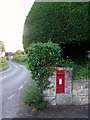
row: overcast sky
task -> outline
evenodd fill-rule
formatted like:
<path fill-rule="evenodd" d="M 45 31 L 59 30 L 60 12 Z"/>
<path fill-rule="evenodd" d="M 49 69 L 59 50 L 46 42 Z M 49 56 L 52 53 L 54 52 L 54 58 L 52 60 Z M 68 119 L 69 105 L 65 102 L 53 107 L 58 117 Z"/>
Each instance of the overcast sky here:
<path fill-rule="evenodd" d="M 34 2 L 34 0 L 0 0 L 0 40 L 4 42 L 5 48 L 7 52 L 14 52 L 19 49 L 23 50 L 22 40 L 23 28 L 24 23 L 26 16 L 28 13 L 30 9 Z"/>

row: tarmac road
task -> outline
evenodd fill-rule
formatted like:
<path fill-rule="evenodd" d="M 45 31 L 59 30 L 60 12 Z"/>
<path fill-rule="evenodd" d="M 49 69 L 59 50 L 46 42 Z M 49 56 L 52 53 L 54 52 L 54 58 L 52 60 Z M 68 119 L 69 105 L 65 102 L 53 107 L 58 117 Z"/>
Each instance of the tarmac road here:
<path fill-rule="evenodd" d="M 6 70 L 2 72 L 0 72 L 0 100 L 3 100 L 1 101 L 0 102 L 0 112 L 1 114 L 2 112 L 2 117 L 0 113 L 0 116 L 0 117 L 5 118 L 12 118 L 17 117 L 17 113 L 19 109 L 19 105 L 20 95 L 22 89 L 27 82 L 30 78 L 30 71 L 28 70 L 23 66 L 19 64 L 12 62 L 8 62 L 9 66 L 9 69 Z"/>

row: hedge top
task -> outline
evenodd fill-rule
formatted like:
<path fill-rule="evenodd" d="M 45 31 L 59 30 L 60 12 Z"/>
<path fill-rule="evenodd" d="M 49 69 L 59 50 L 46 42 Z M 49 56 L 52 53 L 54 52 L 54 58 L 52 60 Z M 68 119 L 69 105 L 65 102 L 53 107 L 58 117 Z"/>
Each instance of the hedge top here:
<path fill-rule="evenodd" d="M 88 37 L 88 3 L 82 3 L 80 2 L 76 3 L 70 2 L 72 3 L 66 2 L 58 2 L 60 3 L 54 2 L 55 3 L 51 2 L 35 2 L 33 6 L 26 19 L 24 27 L 23 39 L 24 47 L 25 51 L 27 47 L 28 46 L 33 42 L 46 42 L 50 40 L 55 43 L 57 43 L 65 47 L 65 45 L 70 44 L 81 44 L 82 42 L 86 43 L 89 42 Z"/>

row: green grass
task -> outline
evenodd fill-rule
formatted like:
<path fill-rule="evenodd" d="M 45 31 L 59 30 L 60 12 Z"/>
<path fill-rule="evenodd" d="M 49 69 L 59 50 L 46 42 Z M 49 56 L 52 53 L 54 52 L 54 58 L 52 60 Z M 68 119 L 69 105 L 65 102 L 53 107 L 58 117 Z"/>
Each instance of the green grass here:
<path fill-rule="evenodd" d="M 9 66 L 5 57 L 0 57 L 0 72 L 6 70 Z"/>
<path fill-rule="evenodd" d="M 33 82 L 29 84 L 28 85 L 25 89 L 23 93 L 23 94 L 22 98 L 25 104 L 30 105 L 34 105 L 35 108 L 39 110 L 47 107 L 48 103 L 49 102 L 45 100 L 44 97 L 45 97 L 43 93 L 43 91 L 42 93 L 40 89 L 37 84 L 38 83 Z"/>

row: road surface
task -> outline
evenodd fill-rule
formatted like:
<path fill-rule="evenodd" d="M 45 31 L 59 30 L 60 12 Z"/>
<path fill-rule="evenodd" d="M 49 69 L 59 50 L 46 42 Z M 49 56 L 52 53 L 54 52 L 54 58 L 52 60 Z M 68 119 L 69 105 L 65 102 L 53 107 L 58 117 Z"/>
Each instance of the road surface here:
<path fill-rule="evenodd" d="M 0 72 L 0 100 L 3 100 L 1 101 L 0 102 L 0 114 L 1 112 L 2 114 L 2 118 L 12 118 L 17 117 L 17 115 L 19 108 L 20 95 L 23 87 L 24 87 L 28 80 L 30 80 L 30 71 L 29 71 L 23 66 L 19 64 L 12 62 L 8 62 L 9 66 L 9 69 L 6 70 L 2 72 Z M 0 115 L 1 117 L 1 114 Z"/>

